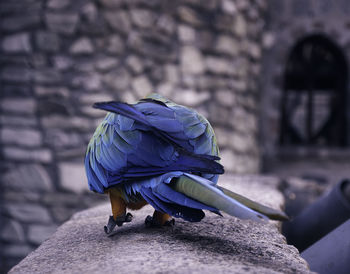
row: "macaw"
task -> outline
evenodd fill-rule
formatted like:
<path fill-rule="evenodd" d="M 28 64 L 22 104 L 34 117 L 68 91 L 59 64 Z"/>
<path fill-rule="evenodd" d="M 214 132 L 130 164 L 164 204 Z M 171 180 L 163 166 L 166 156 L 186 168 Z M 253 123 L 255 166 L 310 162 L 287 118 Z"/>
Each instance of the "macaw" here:
<path fill-rule="evenodd" d="M 220 210 L 234 216 L 246 219 L 260 220 L 269 218 L 286 221 L 287 217 L 283 212 L 264 206 L 216 185 L 219 174 L 224 173 L 224 168 L 219 162 L 219 151 L 213 129 L 207 119 L 192 109 L 177 104 L 157 94 L 152 94 L 134 104 L 129 104 L 115 101 L 95 103 L 94 107 L 108 112 L 103 120 L 96 130 L 87 147 L 85 159 L 85 168 L 90 190 L 100 193 L 107 193 L 110 198 L 112 213 L 104 229 L 107 234 L 111 233 L 115 227 L 131 221 L 133 216 L 126 212 L 126 208 L 137 210 L 149 203 L 155 210 L 153 216 L 147 216 L 145 222 L 147 226 L 174 226 L 174 217 L 179 218 L 192 222 L 199 222 L 205 215 L 203 210 L 209 210 L 220 215 Z"/>

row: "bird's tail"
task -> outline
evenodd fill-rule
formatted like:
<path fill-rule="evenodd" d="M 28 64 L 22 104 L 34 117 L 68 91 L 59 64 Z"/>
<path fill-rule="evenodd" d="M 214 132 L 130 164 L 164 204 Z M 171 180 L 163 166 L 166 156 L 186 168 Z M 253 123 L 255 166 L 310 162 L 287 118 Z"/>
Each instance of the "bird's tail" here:
<path fill-rule="evenodd" d="M 270 208 L 228 190 L 224 188 L 213 185 L 212 182 L 198 176 L 190 174 L 186 174 L 171 182 L 171 186 L 173 189 L 190 197 L 204 204 L 225 212 L 230 215 L 244 219 L 251 219 L 256 221 L 260 221 L 268 219 L 277 220 L 288 220 L 288 216 L 284 212 Z"/>

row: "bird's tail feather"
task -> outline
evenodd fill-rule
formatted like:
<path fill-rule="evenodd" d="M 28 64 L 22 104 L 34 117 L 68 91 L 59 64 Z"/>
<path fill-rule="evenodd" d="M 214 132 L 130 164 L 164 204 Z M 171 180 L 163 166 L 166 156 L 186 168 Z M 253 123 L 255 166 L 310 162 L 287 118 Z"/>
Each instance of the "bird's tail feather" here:
<path fill-rule="evenodd" d="M 269 218 L 275 219 L 276 215 L 282 220 L 281 216 L 286 216 L 282 213 L 281 215 L 277 214 L 269 214 L 272 212 L 276 213 L 275 210 L 269 208 L 261 205 L 248 199 L 240 195 L 231 195 L 231 191 L 228 196 L 225 188 L 226 193 L 217 187 L 210 184 L 210 182 L 202 177 L 190 174 L 186 174 L 173 181 L 170 185 L 173 189 L 209 206 L 213 207 L 225 212 L 230 215 L 244 219 L 251 219 L 257 221 L 265 220 Z M 248 206 L 244 204 L 249 200 Z M 239 196 L 239 199 L 235 198 Z"/>

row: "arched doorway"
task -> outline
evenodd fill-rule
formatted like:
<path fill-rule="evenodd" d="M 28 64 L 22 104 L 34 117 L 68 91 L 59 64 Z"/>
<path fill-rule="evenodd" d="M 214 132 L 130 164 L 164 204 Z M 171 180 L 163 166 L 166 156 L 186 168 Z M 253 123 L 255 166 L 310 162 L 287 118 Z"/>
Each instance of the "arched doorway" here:
<path fill-rule="evenodd" d="M 283 146 L 297 145 L 323 147 L 340 147 L 349 145 L 347 136 L 348 134 L 347 115 L 346 111 L 347 107 L 347 66 L 344 55 L 339 47 L 329 39 L 321 35 L 313 35 L 302 39 L 291 50 L 287 63 L 285 71 L 281 109 L 280 144 Z"/>

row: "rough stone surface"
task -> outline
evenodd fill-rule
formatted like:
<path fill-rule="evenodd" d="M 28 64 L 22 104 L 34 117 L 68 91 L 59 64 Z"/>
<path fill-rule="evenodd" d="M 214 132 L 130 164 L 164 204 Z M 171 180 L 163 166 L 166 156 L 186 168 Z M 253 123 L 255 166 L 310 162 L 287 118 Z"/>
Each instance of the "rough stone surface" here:
<path fill-rule="evenodd" d="M 279 232 L 275 223 L 258 224 L 252 221 L 242 220 L 226 215 L 222 217 L 210 213 L 199 223 L 189 223 L 181 220 L 177 220 L 174 228 L 146 228 L 144 224 L 145 215 L 152 214 L 152 208 L 148 206 L 139 211 L 132 212 L 134 219 L 131 223 L 117 229 L 113 236 L 107 237 L 102 230 L 110 211 L 109 205 L 107 204 L 77 214 L 69 221 L 59 228 L 55 234 L 9 272 L 14 273 L 43 272 L 66 273 L 70 272 L 111 273 L 117 271 L 121 273 L 147 273 L 156 271 L 161 272 L 186 273 L 310 273 L 306 263 L 295 248 L 286 244 L 285 239 Z M 220 180 L 221 184 L 234 190 L 273 207 L 278 208 L 283 202 L 283 198 L 276 188 L 278 182 L 275 178 L 267 177 L 234 177 L 226 176 Z"/>
<path fill-rule="evenodd" d="M 25 146 L 32 147 L 41 145 L 42 139 L 41 140 L 41 135 L 39 131 L 30 129 L 22 129 L 2 128 L 4 129 L 0 129 L 0 141 L 5 144 Z"/>
<path fill-rule="evenodd" d="M 80 193 L 88 190 L 87 180 L 86 179 L 84 165 L 82 164 L 67 163 L 63 163 L 59 166 L 61 181 L 62 187 L 68 190 L 72 191 L 76 193 Z"/>
<path fill-rule="evenodd" d="M 21 34 L 16 34 L 4 37 L 2 43 L 2 48 L 4 51 L 13 53 L 18 52 L 29 52 L 32 50 L 30 42 L 30 37 L 28 33 L 19 33 Z"/>
<path fill-rule="evenodd" d="M 25 222 L 49 223 L 51 222 L 51 218 L 48 211 L 40 206 L 26 203 L 18 203 L 14 204 L 9 204 L 5 207 L 8 211 L 9 215 L 14 217 L 20 221 Z"/>

